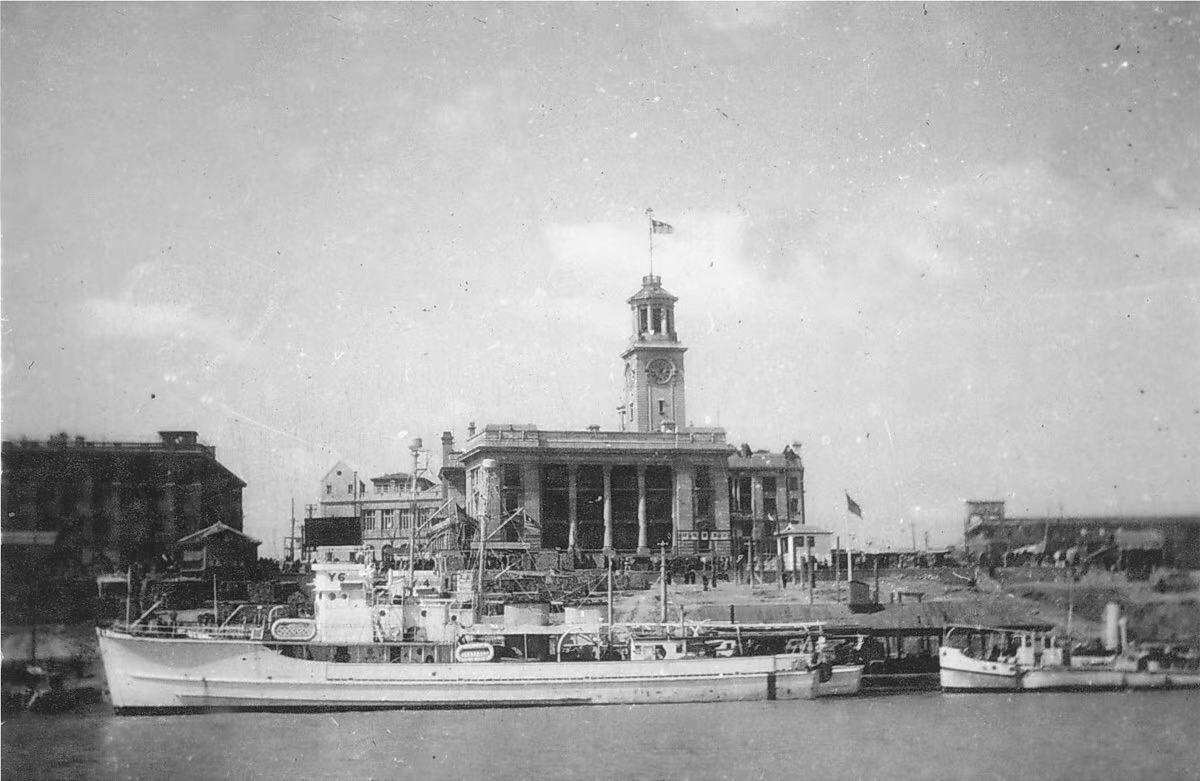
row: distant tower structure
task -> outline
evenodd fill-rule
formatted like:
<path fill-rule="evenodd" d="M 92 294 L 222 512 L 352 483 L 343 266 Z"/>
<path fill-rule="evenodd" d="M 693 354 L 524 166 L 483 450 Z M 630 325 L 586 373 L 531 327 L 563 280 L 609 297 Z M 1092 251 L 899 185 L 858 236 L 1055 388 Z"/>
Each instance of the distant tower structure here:
<path fill-rule="evenodd" d="M 687 348 L 680 344 L 675 328 L 674 305 L 678 299 L 662 288 L 660 276 L 648 275 L 643 277 L 641 289 L 628 300 L 633 316 L 633 333 L 628 348 L 620 355 L 625 363 L 625 384 L 623 413 L 633 430 L 643 432 L 673 430 L 685 426 L 685 389 L 684 354 Z"/>

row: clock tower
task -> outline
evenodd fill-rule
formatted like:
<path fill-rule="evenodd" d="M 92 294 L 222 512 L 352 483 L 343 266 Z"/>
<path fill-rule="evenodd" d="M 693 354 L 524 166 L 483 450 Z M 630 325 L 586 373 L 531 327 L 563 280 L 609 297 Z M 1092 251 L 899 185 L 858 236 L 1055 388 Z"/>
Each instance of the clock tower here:
<path fill-rule="evenodd" d="M 621 355 L 625 365 L 625 385 L 622 411 L 623 427 L 642 432 L 652 432 L 684 427 L 686 423 L 685 413 L 684 354 L 687 348 L 680 344 L 675 330 L 674 305 L 678 299 L 662 288 L 660 276 L 651 275 L 642 277 L 642 288 L 628 300 L 633 314 L 633 333 L 628 347 Z"/>

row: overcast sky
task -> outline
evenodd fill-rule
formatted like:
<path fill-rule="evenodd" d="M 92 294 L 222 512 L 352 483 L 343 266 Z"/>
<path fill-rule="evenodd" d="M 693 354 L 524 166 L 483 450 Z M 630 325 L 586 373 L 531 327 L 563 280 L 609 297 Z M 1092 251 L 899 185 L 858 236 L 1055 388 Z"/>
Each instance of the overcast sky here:
<path fill-rule="evenodd" d="M 282 548 L 290 504 L 315 501 L 322 473 L 342 457 L 370 476 L 407 468 L 412 435 L 436 451 L 443 429 L 464 440 L 467 421 L 536 423 L 545 428 L 616 427 L 630 296 L 647 270 L 646 207 L 677 229 L 656 243 L 655 270 L 679 300 L 676 325 L 687 352 L 688 415 L 696 425 L 723 425 L 731 443 L 775 450 L 794 440 L 804 444 L 810 524 L 843 529 L 846 489 L 864 509 L 858 540 L 908 545 L 911 525 L 937 545 L 959 538 L 966 498 L 1005 498 L 1014 514 L 1200 512 L 1200 5 L 1161 4 L 369 4 L 3 4 L 2 20 L 3 434 L 151 440 L 159 428 L 195 429 L 245 481 L 246 526 L 270 554 Z"/>

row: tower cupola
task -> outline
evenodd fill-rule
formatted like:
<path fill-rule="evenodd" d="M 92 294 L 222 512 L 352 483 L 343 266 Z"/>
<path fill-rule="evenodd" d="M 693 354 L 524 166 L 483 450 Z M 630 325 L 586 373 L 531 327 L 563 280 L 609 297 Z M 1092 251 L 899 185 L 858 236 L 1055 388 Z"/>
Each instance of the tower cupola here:
<path fill-rule="evenodd" d="M 642 277 L 642 288 L 628 300 L 633 314 L 633 333 L 632 342 L 679 342 L 675 331 L 674 304 L 678 299 L 662 288 L 660 276 L 648 275 Z"/>

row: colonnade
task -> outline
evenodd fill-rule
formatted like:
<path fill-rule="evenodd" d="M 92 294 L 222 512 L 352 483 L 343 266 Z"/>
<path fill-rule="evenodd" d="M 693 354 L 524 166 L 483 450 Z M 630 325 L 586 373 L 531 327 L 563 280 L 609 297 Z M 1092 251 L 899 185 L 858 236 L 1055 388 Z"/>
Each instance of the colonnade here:
<path fill-rule="evenodd" d="M 637 475 L 638 498 L 637 507 L 638 533 L 638 554 L 649 553 L 646 493 L 646 464 L 637 464 Z M 568 548 L 574 550 L 578 548 L 578 509 L 577 502 L 578 480 L 578 464 L 568 464 Z M 603 489 L 602 500 L 604 529 L 603 546 L 605 550 L 613 550 L 612 477 L 613 465 L 607 464 L 601 466 L 603 471 Z M 675 513 L 672 511 L 672 526 L 676 523 Z"/>

